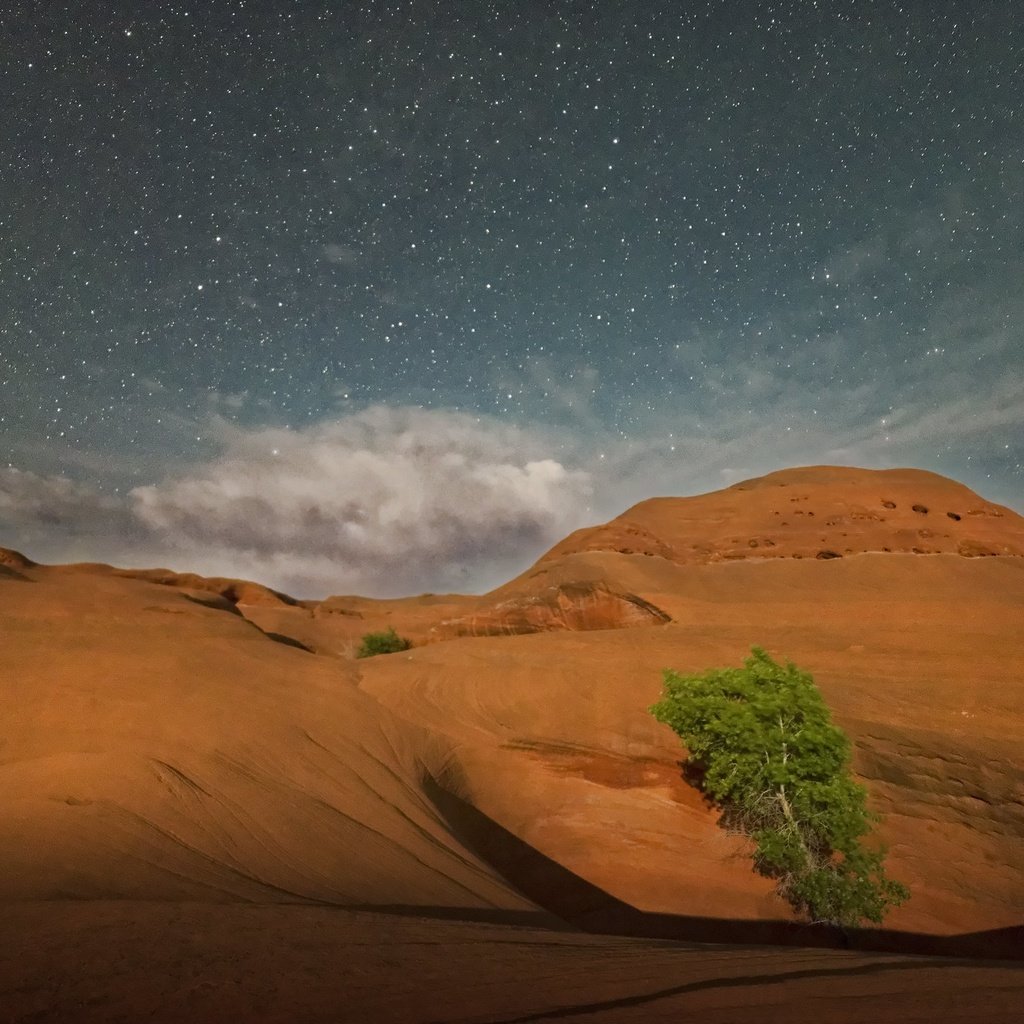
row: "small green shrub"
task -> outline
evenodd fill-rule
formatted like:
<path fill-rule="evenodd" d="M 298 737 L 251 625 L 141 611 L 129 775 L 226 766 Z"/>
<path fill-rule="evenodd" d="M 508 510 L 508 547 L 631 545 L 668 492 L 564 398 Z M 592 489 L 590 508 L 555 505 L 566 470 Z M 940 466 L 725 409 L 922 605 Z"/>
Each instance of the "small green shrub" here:
<path fill-rule="evenodd" d="M 673 728 L 689 752 L 688 764 L 709 796 L 723 808 L 724 823 L 748 833 L 756 844 L 755 865 L 760 872 L 779 881 L 779 891 L 797 910 L 817 922 L 852 926 L 864 919 L 879 924 L 887 910 L 910 897 L 906 887 L 886 877 L 883 869 L 884 849 L 866 849 L 860 844 L 877 818 L 866 809 L 866 790 L 850 777 L 850 741 L 835 724 L 811 676 L 790 663 L 782 667 L 757 647 L 741 668 L 718 669 L 686 677 L 666 669 L 664 697 L 650 709 L 657 719 Z"/>
<path fill-rule="evenodd" d="M 382 654 L 394 653 L 410 649 L 412 644 L 408 639 L 399 636 L 391 626 L 385 631 L 365 634 L 356 653 L 356 658 L 364 658 Z"/>

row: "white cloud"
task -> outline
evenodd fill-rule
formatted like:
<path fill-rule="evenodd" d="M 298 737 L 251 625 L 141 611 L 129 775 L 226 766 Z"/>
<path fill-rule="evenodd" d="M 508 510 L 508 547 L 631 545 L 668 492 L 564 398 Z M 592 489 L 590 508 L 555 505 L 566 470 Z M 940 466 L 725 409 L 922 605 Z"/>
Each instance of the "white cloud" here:
<path fill-rule="evenodd" d="M 139 544 L 145 543 L 147 532 L 131 513 L 122 495 L 108 493 L 60 475 L 43 475 L 11 467 L 0 469 L 0 546 L 16 548 L 39 562 L 62 562 L 115 560 L 123 553 L 139 553 Z"/>
<path fill-rule="evenodd" d="M 167 547 L 195 559 L 205 571 L 246 575 L 301 593 L 359 589 L 378 594 L 499 581 L 501 572 L 520 567 L 581 522 L 591 486 L 587 472 L 569 469 L 549 456 L 543 437 L 487 419 L 458 413 L 376 407 L 355 415 L 298 430 L 226 428 L 222 455 L 177 477 L 134 489 L 130 495 L 133 516 Z"/>
<path fill-rule="evenodd" d="M 42 535 L 55 530 L 62 530 L 73 535 L 107 532 L 112 517 L 123 528 L 123 504 L 115 497 L 105 495 L 94 489 L 58 475 L 45 476 L 11 467 L 0 469 L 0 522 L 26 536 Z"/>
<path fill-rule="evenodd" d="M 924 380 L 895 407 L 877 407 L 877 394 L 866 384 L 816 396 L 802 379 L 772 381 L 755 361 L 733 367 L 745 410 L 730 402 L 665 406 L 628 435 L 578 423 L 547 429 L 509 426 L 493 418 L 446 411 L 376 407 L 298 429 L 274 426 L 239 427 L 209 412 L 188 434 L 202 433 L 217 453 L 157 471 L 156 480 L 120 495 L 55 476 L 0 469 L 0 542 L 42 560 L 101 559 L 132 566 L 152 565 L 253 579 L 304 597 L 351 591 L 380 597 L 423 590 L 484 590 L 514 576 L 572 529 L 617 515 L 634 503 L 654 495 L 696 494 L 787 466 L 828 462 L 876 467 L 915 465 L 951 474 L 994 500 L 1020 506 L 1014 496 L 993 486 L 983 461 L 1007 451 L 1024 423 L 1019 374 L 978 395 L 966 387 L 954 398 Z M 963 462 L 956 445 L 968 445 L 981 455 Z M 83 476 L 100 477 L 90 461 L 76 465 Z"/>

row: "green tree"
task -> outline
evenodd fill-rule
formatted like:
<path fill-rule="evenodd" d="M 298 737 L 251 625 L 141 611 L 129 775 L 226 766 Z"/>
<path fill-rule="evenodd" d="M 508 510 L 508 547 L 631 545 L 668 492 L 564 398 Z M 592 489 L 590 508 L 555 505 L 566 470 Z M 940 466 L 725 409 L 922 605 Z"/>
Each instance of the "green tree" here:
<path fill-rule="evenodd" d="M 356 654 L 357 659 L 378 655 L 398 652 L 410 649 L 411 643 L 408 639 L 399 636 L 392 626 L 386 630 L 380 632 L 364 634 Z"/>
<path fill-rule="evenodd" d="M 910 896 L 905 886 L 886 877 L 883 867 L 884 849 L 861 845 L 877 818 L 866 809 L 866 790 L 850 776 L 851 746 L 844 733 L 832 723 L 830 713 L 810 675 L 790 664 L 778 665 L 761 649 L 755 647 L 741 668 L 717 669 L 686 677 L 667 669 L 664 674 L 665 693 L 650 711 L 677 733 L 689 753 L 688 763 L 706 793 L 723 808 L 725 822 L 749 834 L 756 845 L 754 860 L 758 871 L 779 881 L 779 891 L 797 910 L 817 922 L 854 926 L 864 919 L 878 924 L 889 909 Z"/>

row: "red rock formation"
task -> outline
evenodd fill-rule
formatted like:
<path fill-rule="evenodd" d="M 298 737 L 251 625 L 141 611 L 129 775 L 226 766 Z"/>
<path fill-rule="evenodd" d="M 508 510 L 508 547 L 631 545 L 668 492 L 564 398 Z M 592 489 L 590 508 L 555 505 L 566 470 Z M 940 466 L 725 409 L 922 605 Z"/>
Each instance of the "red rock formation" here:
<path fill-rule="evenodd" d="M 635 595 L 617 591 L 604 582 L 580 581 L 547 586 L 534 593 L 519 594 L 476 608 L 471 613 L 442 621 L 431 631 L 434 639 L 464 636 L 489 636 L 514 635 L 554 631 L 578 631 L 616 629 L 633 626 L 660 624 L 670 621 L 669 616 L 651 603 Z"/>
<path fill-rule="evenodd" d="M 679 741 L 649 714 L 666 666 L 684 672 L 738 663 L 755 643 L 811 672 L 854 746 L 854 768 L 880 812 L 890 874 L 911 887 L 911 900 L 888 918 L 889 935 L 852 941 L 960 943 L 1001 957 L 1018 954 L 1024 891 L 1024 703 L 1021 616 L 1024 598 L 1022 517 L 931 473 L 817 468 L 775 474 L 702 497 L 644 501 L 607 526 L 574 534 L 515 580 L 482 597 L 430 596 L 378 602 L 352 597 L 298 604 L 257 585 L 154 570 L 136 573 L 103 566 L 45 567 L 5 551 L 0 560 L 0 681 L 5 702 L 0 766 L 0 971 L 19 1020 L 54 1009 L 49 973 L 58 970 L 64 1008 L 92 1006 L 90 988 L 67 965 L 123 979 L 134 949 L 157 950 L 173 932 L 172 965 L 191 964 L 194 937 L 217 921 L 220 966 L 244 962 L 274 978 L 280 943 L 298 934 L 295 963 L 358 963 L 402 936 L 384 920 L 295 925 L 312 903 L 367 904 L 423 915 L 557 915 L 594 930 L 690 929 L 687 937 L 747 942 L 792 940 L 793 914 L 768 880 L 751 871 L 749 842 L 721 827 L 716 812 L 681 775 Z M 956 964 L 886 973 L 899 960 L 887 955 L 851 980 L 828 968 L 828 985 L 850 983 L 851 1004 L 829 1004 L 828 1019 L 893 1019 L 919 1005 L 906 994 L 949 982 Z M 762 998 L 747 976 L 784 963 L 801 992 L 811 953 L 787 962 L 720 947 L 709 976 L 738 971 L 745 984 L 724 993 L 694 976 L 712 1019 L 734 1020 L 739 998 Z M 412 651 L 356 662 L 346 659 L 359 635 L 389 626 L 418 641 Z M 482 963 L 503 963 L 509 941 L 476 924 L 471 936 L 437 927 L 439 956 L 483 942 Z M 596 961 L 588 947 L 578 991 L 558 997 L 553 1015 L 591 999 Z M 244 919 L 247 932 L 271 935 L 278 948 L 246 959 L 230 923 Z M 433 1015 L 455 1020 L 496 1013 L 465 1003 Z M 971 970 L 1004 986 L 1005 1006 L 1016 1005 L 1006 976 L 978 963 Z M 432 948 L 418 916 L 410 959 Z M 96 1020 L 128 1013 L 116 1000 L 97 1004 Z M 224 1004 L 214 1006 L 209 1019 L 251 1019 Z M 358 938 L 317 946 L 334 926 Z M 329 658 L 277 642 L 290 636 Z M 627 947 L 617 939 L 608 962 L 619 963 Z M 175 985 L 149 993 L 157 1007 Z M 22 950 L 45 949 L 30 968 Z M 545 964 L 551 937 L 530 964 Z M 521 971 L 501 990 L 510 1001 Z"/>
<path fill-rule="evenodd" d="M 37 564 L 19 552 L 11 549 L 0 547 L 0 565 L 6 566 L 15 570 L 31 568 Z"/>
<path fill-rule="evenodd" d="M 208 592 L 219 596 L 233 604 L 277 607 L 298 605 L 297 601 L 292 597 L 254 582 L 230 578 L 206 577 L 191 573 L 180 573 L 164 569 L 137 570 L 125 569 L 115 569 L 114 574 L 125 578 L 138 579 L 174 588 Z"/>
<path fill-rule="evenodd" d="M 574 533 L 550 550 L 540 562 L 552 561 L 570 554 L 597 550 L 657 555 L 681 565 L 740 560 L 792 558 L 834 558 L 866 553 L 959 554 L 967 557 L 1024 555 L 1024 518 L 1007 508 L 987 501 L 962 485 L 927 471 L 902 469 L 880 471 L 822 466 L 777 472 L 704 495 L 685 498 L 654 498 L 640 503 L 606 524 Z"/>

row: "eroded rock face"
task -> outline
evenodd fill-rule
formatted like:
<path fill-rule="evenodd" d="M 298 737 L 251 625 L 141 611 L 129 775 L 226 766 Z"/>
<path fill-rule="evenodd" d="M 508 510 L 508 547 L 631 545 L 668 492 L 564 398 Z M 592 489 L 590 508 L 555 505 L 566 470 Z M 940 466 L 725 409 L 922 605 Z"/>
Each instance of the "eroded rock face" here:
<path fill-rule="evenodd" d="M 85 562 L 66 565 L 42 566 L 16 550 L 0 547 L 0 565 L 16 571 L 39 568 L 62 574 L 81 574 L 110 575 L 128 579 L 135 579 L 179 589 L 203 592 L 217 595 L 233 605 L 294 606 L 299 603 L 289 596 L 252 581 L 218 577 L 207 577 L 192 573 L 180 573 L 166 569 L 121 569 L 102 563 Z"/>
<path fill-rule="evenodd" d="M 533 594 L 519 594 L 480 608 L 466 615 L 443 621 L 432 631 L 437 639 L 462 636 L 486 636 L 517 635 L 553 631 L 581 631 L 625 628 L 630 626 L 663 624 L 671 620 L 668 615 L 651 603 L 633 594 L 618 592 L 604 583 L 586 581 L 565 583 L 546 587 Z"/>
<path fill-rule="evenodd" d="M 602 525 L 576 531 L 549 552 L 546 558 L 558 557 L 562 554 L 592 551 L 611 551 L 623 554 L 637 554 L 649 556 L 657 556 L 677 561 L 676 552 L 672 545 L 656 535 L 650 528 L 630 519 L 628 513 Z"/>
<path fill-rule="evenodd" d="M 182 589 L 202 591 L 218 595 L 232 604 L 275 606 L 293 606 L 298 603 L 289 596 L 254 582 L 220 577 L 205 577 L 191 573 L 181 573 L 160 569 L 147 570 L 116 570 L 115 575 Z"/>
<path fill-rule="evenodd" d="M 25 569 L 35 567 L 36 563 L 19 552 L 12 549 L 0 547 L 0 565 L 16 570 Z"/>
<path fill-rule="evenodd" d="M 544 556 L 543 563 L 581 552 L 603 551 L 659 556 L 680 565 L 785 558 L 833 558 L 867 553 L 958 554 L 968 557 L 997 556 L 1024 557 L 1024 518 L 1009 509 L 987 501 L 964 486 L 941 476 L 918 470 L 871 470 L 824 466 L 781 471 L 702 496 L 648 499 L 606 524 L 573 533 Z"/>

